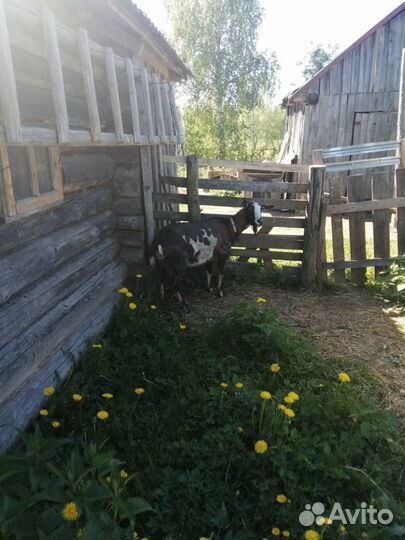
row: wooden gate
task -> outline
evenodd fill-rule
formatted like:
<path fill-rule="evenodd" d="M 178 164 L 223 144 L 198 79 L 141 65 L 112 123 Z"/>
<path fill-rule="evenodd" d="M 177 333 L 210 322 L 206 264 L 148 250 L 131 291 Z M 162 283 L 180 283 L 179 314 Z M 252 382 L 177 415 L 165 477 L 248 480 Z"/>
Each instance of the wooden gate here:
<path fill-rule="evenodd" d="M 247 231 L 241 235 L 233 247 L 231 254 L 234 261 L 245 262 L 254 259 L 263 261 L 266 267 L 271 268 L 274 262 L 281 263 L 286 272 L 300 277 L 305 286 L 311 284 L 315 281 L 320 239 L 321 204 L 323 189 L 324 167 L 309 167 L 302 165 L 199 159 L 193 156 L 164 156 L 163 161 L 167 163 L 176 163 L 185 166 L 186 176 L 160 176 L 161 183 L 177 188 L 177 193 L 153 193 L 154 213 L 154 220 L 161 223 L 177 221 L 199 220 L 204 217 L 223 216 L 230 216 L 236 213 L 242 204 L 243 197 L 241 192 L 255 193 L 254 200 L 263 205 L 263 226 L 258 234 L 254 235 Z M 237 177 L 233 179 L 198 178 L 200 167 L 221 167 L 238 171 Z M 285 173 L 304 173 L 310 177 L 307 181 L 300 183 L 283 181 Z M 248 170 L 250 178 L 257 170 L 257 177 L 250 180 L 240 179 L 239 171 Z M 270 181 L 262 181 L 263 173 L 279 173 Z"/>

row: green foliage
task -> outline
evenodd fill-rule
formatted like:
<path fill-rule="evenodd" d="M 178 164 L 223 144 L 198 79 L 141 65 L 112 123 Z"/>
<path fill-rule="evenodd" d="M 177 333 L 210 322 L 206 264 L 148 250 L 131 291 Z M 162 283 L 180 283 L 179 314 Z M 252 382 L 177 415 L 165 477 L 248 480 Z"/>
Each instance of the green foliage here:
<path fill-rule="evenodd" d="M 385 298 L 401 306 L 405 307 L 405 264 L 404 260 L 399 260 L 391 265 L 389 269 L 379 274 L 376 280 L 370 284 L 371 289 L 382 295 Z"/>
<path fill-rule="evenodd" d="M 263 18 L 263 11 L 258 0 L 168 0 L 167 3 L 173 27 L 173 40 L 179 52 L 196 77 L 189 81 L 188 92 L 191 103 L 186 110 L 186 129 L 190 151 L 201 144 L 205 157 L 233 158 L 233 153 L 239 155 L 241 146 L 246 145 L 246 134 L 242 133 L 247 129 L 246 115 L 262 104 L 265 95 L 269 96 L 273 95 L 279 67 L 275 53 L 262 53 L 257 50 L 258 31 Z M 204 140 L 203 144 L 198 141 L 202 133 Z M 194 120 L 198 126 L 192 126 Z"/>
<path fill-rule="evenodd" d="M 303 73 L 305 80 L 309 80 L 324 67 L 332 61 L 339 46 L 328 44 L 324 45 L 320 44 L 317 44 L 312 46 L 311 50 L 307 54 L 303 62 L 304 66 Z"/>
<path fill-rule="evenodd" d="M 130 312 L 125 298 L 99 348 L 90 350 L 68 382 L 50 400 L 48 416 L 24 438 L 28 443 L 25 449 L 0 459 L 0 504 L 4 539 L 73 538 L 74 527 L 83 527 L 83 538 L 129 538 L 134 527 L 139 534 L 157 540 L 167 538 L 190 540 L 205 536 L 213 539 L 242 540 L 270 537 L 273 526 L 291 532 L 293 538 L 302 538 L 304 531 L 297 518 L 307 502 L 323 501 L 329 509 L 336 500 L 348 508 L 357 508 L 362 501 L 395 510 L 395 522 L 390 529 L 357 525 L 348 527 L 347 539 L 358 539 L 364 530 L 373 538 L 400 538 L 404 520 L 403 496 L 398 480 L 404 465 L 402 441 L 394 416 L 377 408 L 378 386 L 357 367 L 325 362 L 313 346 L 280 322 L 272 311 L 255 303 L 242 305 L 210 327 L 180 329 L 176 314 L 150 308 L 146 301 L 139 302 L 136 310 Z M 77 501 L 81 518 L 72 525 L 61 521 L 63 503 Z M 30 532 L 20 533 L 10 515 L 10 505 L 21 504 L 27 508 L 13 510 L 31 524 Z M 291 420 L 279 407 L 291 390 L 297 393 L 300 399 L 288 405 L 296 414 Z M 324 540 L 339 538 L 335 524 L 322 531 Z M 338 374 L 343 368 L 350 373 L 351 384 L 338 383 Z M 268 451 L 260 455 L 253 450 L 260 439 L 268 442 Z M 101 422 L 96 415 L 99 410 L 107 410 L 110 418 Z M 51 417 L 61 420 L 59 431 L 51 428 Z M 270 391 L 273 398 L 265 401 L 259 396 L 262 390 Z M 275 498 L 282 493 L 291 501 L 280 505 Z M 118 474 L 124 465 L 130 476 L 124 481 Z M 80 393 L 84 399 L 77 403 L 72 400 L 73 393 Z M 272 363 L 281 365 L 278 374 L 271 370 Z M 143 395 L 134 394 L 134 388 L 145 388 Z M 101 394 L 109 392 L 115 397 L 107 400 Z"/>

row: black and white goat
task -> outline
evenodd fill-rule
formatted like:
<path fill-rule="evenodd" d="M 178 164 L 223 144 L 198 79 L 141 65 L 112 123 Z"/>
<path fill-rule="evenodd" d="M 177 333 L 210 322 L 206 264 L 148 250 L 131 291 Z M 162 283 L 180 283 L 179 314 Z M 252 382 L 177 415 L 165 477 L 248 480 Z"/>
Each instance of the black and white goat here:
<path fill-rule="evenodd" d="M 223 296 L 222 286 L 225 263 L 231 252 L 231 248 L 236 239 L 247 227 L 252 226 L 255 234 L 262 223 L 261 205 L 253 201 L 248 202 L 244 200 L 242 204 L 242 208 L 236 215 L 228 217 L 206 218 L 199 222 L 182 223 L 169 225 L 158 231 L 154 240 L 151 252 L 150 263 L 153 268 L 157 268 L 160 274 L 160 288 L 162 300 L 164 298 L 166 285 L 172 285 L 180 302 L 187 308 L 187 303 L 184 296 L 184 290 L 187 274 L 187 268 L 206 265 L 207 288 L 211 293 L 212 267 L 213 261 L 217 261 L 218 273 L 217 296 Z"/>

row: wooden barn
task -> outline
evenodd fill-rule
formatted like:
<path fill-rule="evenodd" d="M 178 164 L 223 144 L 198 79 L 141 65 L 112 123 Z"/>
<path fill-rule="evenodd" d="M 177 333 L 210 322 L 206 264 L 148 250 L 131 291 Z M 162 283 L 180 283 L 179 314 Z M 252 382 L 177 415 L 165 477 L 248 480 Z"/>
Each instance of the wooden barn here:
<path fill-rule="evenodd" d="M 146 249 L 154 233 L 152 192 L 160 192 L 159 173 L 173 174 L 173 164 L 162 164 L 162 154 L 175 154 L 177 146 L 183 142 L 182 126 L 174 97 L 174 84 L 191 74 L 164 37 L 144 14 L 129 0 L 0 0 L 0 344 L 0 451 L 14 440 L 17 428 L 23 428 L 41 405 L 43 387 L 55 382 L 55 373 L 66 376 L 77 358 L 108 323 L 118 296 L 117 290 L 125 279 L 143 268 Z"/>
<path fill-rule="evenodd" d="M 283 104 L 287 111 L 286 131 L 280 156 L 281 162 L 289 163 L 296 157 L 298 163 L 312 164 L 312 150 L 319 149 L 355 145 L 364 143 L 395 140 L 397 136 L 397 123 L 402 49 L 405 45 L 405 3 L 401 3 L 394 11 L 389 14 L 308 81 L 285 98 Z"/>

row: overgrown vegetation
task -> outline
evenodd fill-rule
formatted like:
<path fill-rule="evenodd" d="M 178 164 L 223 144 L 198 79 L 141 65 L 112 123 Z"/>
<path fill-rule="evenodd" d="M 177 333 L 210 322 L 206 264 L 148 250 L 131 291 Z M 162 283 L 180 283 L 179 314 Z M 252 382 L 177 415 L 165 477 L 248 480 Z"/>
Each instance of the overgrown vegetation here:
<path fill-rule="evenodd" d="M 399 306 L 403 309 L 405 309 L 405 259 L 399 259 L 398 261 L 391 265 L 389 269 L 381 272 L 375 280 L 370 283 L 370 287 L 373 292 L 375 292 L 391 302 Z"/>
<path fill-rule="evenodd" d="M 175 315 L 143 301 L 138 303 L 125 297 L 105 337 L 91 348 L 79 368 L 50 398 L 37 422 L 23 438 L 23 448 L 0 459 L 0 537 L 5 540 L 129 539 L 138 537 L 184 539 L 241 540 L 271 538 L 304 538 L 305 530 L 297 520 L 306 503 L 322 501 L 329 510 L 335 501 L 345 508 L 360 508 L 361 501 L 394 511 L 393 524 L 383 527 L 355 524 L 342 529 L 337 525 L 313 525 L 311 538 L 382 539 L 404 537 L 404 498 L 401 490 L 404 450 L 394 415 L 377 408 L 379 387 L 355 365 L 326 363 L 312 346 L 279 321 L 261 298 L 255 303 L 242 305 L 209 328 L 189 328 Z"/>

